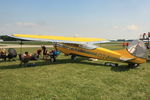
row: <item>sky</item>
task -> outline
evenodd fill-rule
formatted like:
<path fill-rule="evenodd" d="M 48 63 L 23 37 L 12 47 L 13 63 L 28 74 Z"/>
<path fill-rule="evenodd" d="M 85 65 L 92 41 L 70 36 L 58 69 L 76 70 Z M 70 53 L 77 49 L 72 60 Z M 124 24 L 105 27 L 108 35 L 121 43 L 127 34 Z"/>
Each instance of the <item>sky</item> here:
<path fill-rule="evenodd" d="M 26 34 L 47 35 L 66 36 L 81 37 L 90 37 L 110 39 L 138 39 L 142 33 L 146 33 L 150 31 L 150 0 L 0 0 L 0 34 L 15 34 L 13 33 L 22 34 Z"/>

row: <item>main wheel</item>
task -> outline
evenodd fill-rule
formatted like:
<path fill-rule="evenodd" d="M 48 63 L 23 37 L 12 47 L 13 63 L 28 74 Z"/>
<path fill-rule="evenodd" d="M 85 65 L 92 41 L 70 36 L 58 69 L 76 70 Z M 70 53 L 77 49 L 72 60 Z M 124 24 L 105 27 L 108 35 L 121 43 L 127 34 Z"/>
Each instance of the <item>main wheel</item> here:
<path fill-rule="evenodd" d="M 112 64 L 109 62 L 105 62 L 104 65 L 109 66 Z"/>
<path fill-rule="evenodd" d="M 118 64 L 117 63 L 106 62 L 103 64 L 107 66 L 118 67 Z"/>
<path fill-rule="evenodd" d="M 118 67 L 118 64 L 116 63 L 111 63 L 111 66 L 114 67 Z"/>

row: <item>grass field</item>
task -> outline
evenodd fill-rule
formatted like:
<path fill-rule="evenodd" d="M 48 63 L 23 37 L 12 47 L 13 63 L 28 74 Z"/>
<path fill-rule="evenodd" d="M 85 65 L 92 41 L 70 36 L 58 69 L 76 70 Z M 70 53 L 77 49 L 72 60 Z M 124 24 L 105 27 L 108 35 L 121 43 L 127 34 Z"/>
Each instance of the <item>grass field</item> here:
<path fill-rule="evenodd" d="M 97 61 L 93 62 L 86 59 L 80 58 L 74 62 L 69 59 L 71 58 L 62 54 L 58 58 L 57 62 L 53 63 L 49 61 L 44 61 L 42 60 L 29 62 L 37 64 L 36 66 L 24 67 L 20 67 L 18 58 L 14 61 L 0 62 L 0 100 L 150 100 L 150 62 L 145 63 L 134 69 L 130 68 L 125 64 L 120 63 L 119 67 L 104 66 L 104 61 Z M 110 49 L 118 49 L 123 48 L 118 44 L 103 44 L 100 46 L 106 47 Z M 32 52 L 36 51 L 37 48 L 24 48 L 23 51 L 27 51 Z"/>
<path fill-rule="evenodd" d="M 36 41 L 22 41 L 23 45 L 45 45 L 51 44 L 53 43 L 49 42 L 44 41 L 46 42 Z M 20 44 L 22 42 L 20 41 L 2 41 L 4 42 L 0 42 L 0 44 Z"/>

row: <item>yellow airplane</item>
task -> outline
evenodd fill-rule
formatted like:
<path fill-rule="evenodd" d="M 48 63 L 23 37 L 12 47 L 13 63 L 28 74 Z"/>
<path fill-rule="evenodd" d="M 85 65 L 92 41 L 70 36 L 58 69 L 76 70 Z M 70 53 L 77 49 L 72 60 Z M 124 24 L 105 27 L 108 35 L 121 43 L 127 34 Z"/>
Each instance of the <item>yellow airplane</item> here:
<path fill-rule="evenodd" d="M 89 38 L 71 37 L 53 36 L 34 35 L 18 34 L 13 34 L 8 36 L 10 36 L 11 37 L 26 40 L 30 40 L 45 41 L 49 41 L 54 43 L 54 45 L 55 49 L 62 52 L 67 55 L 71 55 L 71 57 L 74 61 L 76 58 L 76 56 L 81 56 L 85 57 L 92 58 L 109 61 L 119 62 L 128 63 L 129 67 L 130 66 L 136 67 L 140 65 L 139 64 L 145 63 L 147 60 L 147 49 L 144 43 L 140 40 L 136 40 L 130 43 L 130 44 L 126 49 L 118 50 L 110 50 L 105 48 L 99 47 L 93 44 L 96 43 L 103 43 L 108 42 L 108 41 L 104 39 L 94 38 Z M 118 66 L 118 64 L 116 63 L 110 63 L 106 62 L 105 65 Z"/>

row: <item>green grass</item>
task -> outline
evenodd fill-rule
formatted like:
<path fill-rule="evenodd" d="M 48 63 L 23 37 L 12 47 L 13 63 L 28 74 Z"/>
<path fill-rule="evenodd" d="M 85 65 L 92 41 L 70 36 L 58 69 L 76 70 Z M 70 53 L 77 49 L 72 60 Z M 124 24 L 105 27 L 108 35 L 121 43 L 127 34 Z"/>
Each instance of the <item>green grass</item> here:
<path fill-rule="evenodd" d="M 103 65 L 104 61 L 100 61 L 92 62 L 85 59 L 80 58 L 74 62 L 69 59 L 71 58 L 62 54 L 58 58 L 57 62 L 53 63 L 49 61 L 44 61 L 42 60 L 29 62 L 37 64 L 36 66 L 24 67 L 20 67 L 19 64 L 18 58 L 14 61 L 0 62 L 0 100 L 150 100 L 150 63 L 148 62 L 139 66 L 138 68 L 129 68 L 124 64 L 120 63 L 120 67 L 112 67 Z M 113 49 L 118 48 L 123 48 L 117 44 L 116 48 L 111 45 L 103 44 L 102 46 Z M 34 52 L 38 48 L 24 48 L 22 52 L 27 51 Z"/>
<path fill-rule="evenodd" d="M 44 41 L 46 42 L 36 41 L 23 41 L 23 43 L 22 41 L 23 45 L 48 45 L 53 43 L 49 42 Z M 0 42 L 2 44 L 20 44 L 22 42 L 20 41 L 2 41 L 4 42 Z"/>

